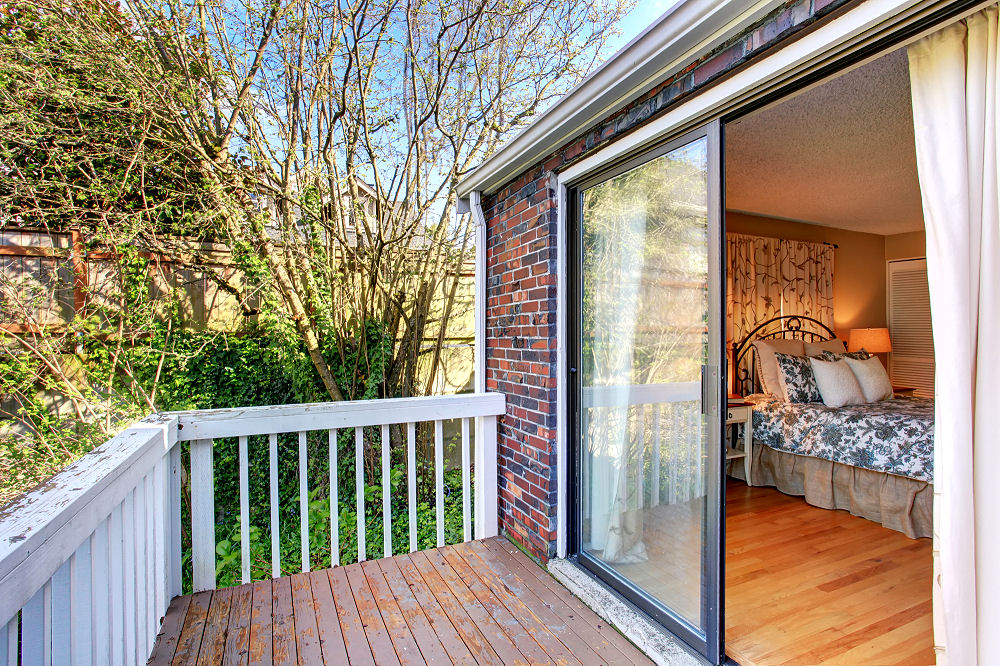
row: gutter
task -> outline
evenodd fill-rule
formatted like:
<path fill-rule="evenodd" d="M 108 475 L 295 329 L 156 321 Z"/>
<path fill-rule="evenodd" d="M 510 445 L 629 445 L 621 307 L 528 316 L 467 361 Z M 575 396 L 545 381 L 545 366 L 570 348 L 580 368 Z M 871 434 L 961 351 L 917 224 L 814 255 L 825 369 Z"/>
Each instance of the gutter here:
<path fill-rule="evenodd" d="M 486 331 L 486 242 L 487 238 L 485 217 L 481 206 L 481 192 L 473 191 L 468 194 L 468 201 L 459 200 L 458 214 L 470 212 L 475 226 L 475 253 L 474 331 L 474 390 L 476 394 L 486 392 L 486 357 L 485 353 Z"/>
<path fill-rule="evenodd" d="M 473 192 L 490 193 L 528 168 L 646 92 L 658 83 L 680 71 L 708 49 L 759 20 L 781 4 L 783 0 L 757 0 L 749 4 L 744 0 L 683 0 L 668 10 L 642 33 L 605 62 L 459 183 L 457 191 L 459 200 L 468 200 Z"/>

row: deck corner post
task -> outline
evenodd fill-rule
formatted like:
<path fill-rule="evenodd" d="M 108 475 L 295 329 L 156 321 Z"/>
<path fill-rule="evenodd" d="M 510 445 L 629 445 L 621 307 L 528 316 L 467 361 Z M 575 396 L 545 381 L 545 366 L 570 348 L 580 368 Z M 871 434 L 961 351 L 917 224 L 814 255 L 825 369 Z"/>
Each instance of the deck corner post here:
<path fill-rule="evenodd" d="M 497 458 L 497 415 L 476 418 L 475 445 L 475 535 L 477 540 L 496 536 L 498 532 L 498 476 L 499 472 Z"/>
<path fill-rule="evenodd" d="M 191 442 L 191 475 L 193 590 L 197 592 L 216 588 L 215 545 L 215 523 L 213 464 L 213 439 L 199 439 Z"/>

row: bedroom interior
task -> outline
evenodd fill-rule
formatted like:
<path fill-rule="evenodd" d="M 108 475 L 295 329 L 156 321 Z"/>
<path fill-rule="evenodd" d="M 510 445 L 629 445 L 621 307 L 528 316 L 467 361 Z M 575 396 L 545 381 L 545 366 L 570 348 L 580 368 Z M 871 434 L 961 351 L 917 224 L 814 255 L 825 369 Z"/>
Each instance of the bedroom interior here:
<path fill-rule="evenodd" d="M 907 56 L 901 48 L 726 124 L 725 132 L 728 387 L 730 392 L 727 501 L 726 652 L 740 664 L 787 663 L 933 663 L 931 539 L 933 477 L 933 358 L 924 250 L 924 228 L 917 170 Z M 746 456 L 746 427 L 752 431 L 751 453 Z"/>

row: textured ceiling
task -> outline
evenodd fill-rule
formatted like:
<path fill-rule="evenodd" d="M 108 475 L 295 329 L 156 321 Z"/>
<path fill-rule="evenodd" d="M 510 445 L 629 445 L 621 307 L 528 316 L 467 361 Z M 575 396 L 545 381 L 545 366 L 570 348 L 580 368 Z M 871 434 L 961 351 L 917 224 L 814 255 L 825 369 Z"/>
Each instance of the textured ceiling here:
<path fill-rule="evenodd" d="M 726 201 L 727 209 L 884 235 L 921 230 L 923 225 L 914 147 L 906 50 L 898 50 L 830 81 L 731 123 L 726 128 Z"/>

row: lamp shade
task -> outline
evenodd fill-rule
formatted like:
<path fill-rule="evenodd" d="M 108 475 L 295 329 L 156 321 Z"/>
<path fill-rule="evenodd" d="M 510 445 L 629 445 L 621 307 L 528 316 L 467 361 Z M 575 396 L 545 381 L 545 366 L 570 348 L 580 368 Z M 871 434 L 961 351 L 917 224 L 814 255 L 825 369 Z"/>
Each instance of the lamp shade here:
<path fill-rule="evenodd" d="M 890 336 L 888 328 L 861 328 L 849 330 L 848 351 L 858 351 L 863 349 L 870 353 L 884 353 L 892 351 Z"/>

